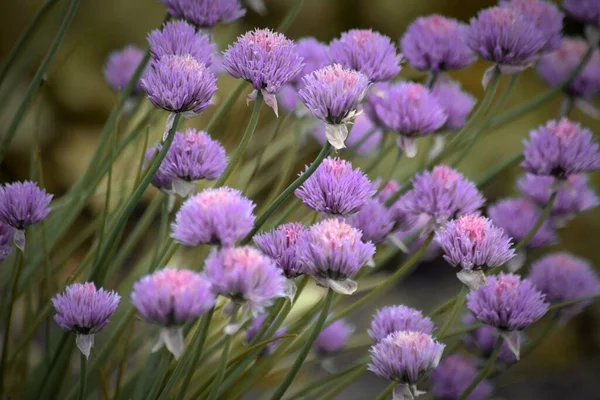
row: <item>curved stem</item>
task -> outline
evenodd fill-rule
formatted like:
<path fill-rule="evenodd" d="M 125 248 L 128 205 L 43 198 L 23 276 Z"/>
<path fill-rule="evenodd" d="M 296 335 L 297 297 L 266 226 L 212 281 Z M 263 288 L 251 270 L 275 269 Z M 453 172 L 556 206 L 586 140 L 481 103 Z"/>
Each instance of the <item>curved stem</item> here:
<path fill-rule="evenodd" d="M 278 32 L 285 33 L 289 28 L 299 12 L 303 2 L 303 0 L 294 0 L 293 4 L 284 19 L 276 29 Z"/>
<path fill-rule="evenodd" d="M 212 383 L 212 387 L 209 396 L 206 398 L 209 400 L 216 400 L 218 396 L 220 385 L 223 379 L 228 362 L 229 352 L 233 335 L 227 335 L 221 355 L 216 375 Z M 239 306 L 235 305 L 230 320 L 231 324 L 235 324 Z"/>
<path fill-rule="evenodd" d="M 539 230 L 550 214 L 557 195 L 557 191 L 554 191 L 551 196 L 548 202 L 544 208 L 542 213 L 538 219 L 536 223 L 526 235 L 526 236 L 517 243 L 514 249 L 514 252 L 517 253 L 524 247 L 526 246 Z"/>
<path fill-rule="evenodd" d="M 19 126 L 24 117 L 29 105 L 34 98 L 39 89 L 45 74 L 59 46 L 71 23 L 77 9 L 81 0 L 71 0 L 71 2 L 61 26 L 57 34 L 41 64 L 35 74 L 29 86 L 26 94 L 15 114 L 7 130 L 0 141 L 0 163 L 2 163 L 8 147 L 13 138 L 16 133 Z"/>
<path fill-rule="evenodd" d="M 555 310 L 575 304 L 582 302 L 599 300 L 600 298 L 600 294 L 595 294 L 595 295 L 583 297 L 566 301 L 558 303 L 553 304 L 549 307 L 548 311 Z"/>
<path fill-rule="evenodd" d="M 78 400 L 84 400 L 85 396 L 86 386 L 86 371 L 87 357 L 82 353 L 81 352 L 80 359 L 80 366 L 81 364 L 80 373 L 80 382 L 79 389 Z"/>
<path fill-rule="evenodd" d="M 232 107 L 246 86 L 247 82 L 242 80 L 238 85 L 229 95 L 213 115 L 205 128 L 206 132 L 212 133 L 217 124 L 222 118 Z"/>
<path fill-rule="evenodd" d="M 278 400 L 282 398 L 293 381 L 310 351 L 314 342 L 321 331 L 327 318 L 335 293 L 330 289 L 329 289 L 326 296 L 321 313 L 303 347 L 282 383 L 271 397 L 271 400 Z"/>
<path fill-rule="evenodd" d="M 396 381 L 392 382 L 379 394 L 375 400 L 383 400 L 387 399 L 389 395 L 393 392 L 394 389 L 398 384 Z"/>
<path fill-rule="evenodd" d="M 239 162 L 247 147 L 249 142 L 253 135 L 257 125 L 260 113 L 260 110 L 263 100 L 262 94 L 258 91 L 257 95 L 250 119 L 241 141 L 234 153 L 229 160 L 226 168 L 213 187 L 217 188 L 223 186 Z"/>
<path fill-rule="evenodd" d="M 293 182 L 271 203 L 263 214 L 259 216 L 255 222 L 253 229 L 242 239 L 241 244 L 247 244 L 267 220 L 287 198 L 313 174 L 327 156 L 332 148 L 328 141 L 322 148 L 317 157 L 305 172 L 303 173 Z"/>
<path fill-rule="evenodd" d="M 492 371 L 494 367 L 494 364 L 498 356 L 503 343 L 502 337 L 499 337 L 487 363 L 483 369 L 482 369 L 471 383 L 460 395 L 457 400 L 466 400 L 468 397 L 483 379 L 485 379 Z"/>

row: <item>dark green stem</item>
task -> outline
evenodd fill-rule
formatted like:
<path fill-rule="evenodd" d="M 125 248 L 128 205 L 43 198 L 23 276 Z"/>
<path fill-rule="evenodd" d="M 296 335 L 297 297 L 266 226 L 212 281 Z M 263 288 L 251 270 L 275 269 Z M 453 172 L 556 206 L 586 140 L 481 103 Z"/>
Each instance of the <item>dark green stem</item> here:
<path fill-rule="evenodd" d="M 225 340 L 218 367 L 216 375 L 212 383 L 212 387 L 209 396 L 206 398 L 209 400 L 217 400 L 220 386 L 223 379 L 228 362 L 228 358 L 233 334 L 230 335 L 228 334 Z M 236 323 L 236 319 L 239 307 L 235 304 L 230 320 L 232 325 Z"/>
<path fill-rule="evenodd" d="M 496 178 L 505 171 L 520 163 L 523 158 L 522 152 L 520 152 L 515 154 L 494 168 L 487 174 L 477 181 L 477 186 L 480 190 L 484 188 L 489 184 Z"/>
<path fill-rule="evenodd" d="M 450 316 L 446 320 L 444 324 L 439 332 L 436 336 L 443 337 L 452 325 L 459 314 L 465 302 L 466 298 L 467 290 L 466 286 L 463 285 L 460 292 L 455 298 L 454 305 L 451 312 Z"/>
<path fill-rule="evenodd" d="M 502 337 L 499 337 L 493 350 L 488 361 L 485 366 L 478 374 L 468 387 L 461 394 L 457 400 L 466 400 L 468 397 L 483 379 L 485 379 L 493 370 L 495 362 L 498 356 L 503 343 Z"/>
<path fill-rule="evenodd" d="M 213 115 L 206 126 L 205 130 L 210 133 L 214 130 L 217 124 L 222 118 L 232 107 L 246 86 L 247 82 L 242 80 L 238 85 L 229 95 Z"/>
<path fill-rule="evenodd" d="M 552 194 L 548 202 L 544 208 L 541 214 L 536 223 L 526 235 L 526 236 L 517 243 L 514 249 L 514 252 L 517 253 L 526 246 L 539 230 L 549 216 L 557 195 L 556 191 L 552 193 Z"/>
<path fill-rule="evenodd" d="M 279 25 L 276 30 L 281 33 L 285 33 L 289 28 L 299 12 L 303 2 L 303 0 L 294 0 L 291 7 L 283 21 Z"/>
<path fill-rule="evenodd" d="M 80 384 L 79 389 L 78 400 L 84 400 L 85 396 L 86 386 L 86 371 L 87 357 L 82 353 L 81 352 L 80 359 L 80 366 L 81 364 L 80 373 Z"/>
<path fill-rule="evenodd" d="M 398 384 L 397 382 L 393 381 L 379 394 L 375 400 L 383 400 L 387 399 L 394 389 Z"/>

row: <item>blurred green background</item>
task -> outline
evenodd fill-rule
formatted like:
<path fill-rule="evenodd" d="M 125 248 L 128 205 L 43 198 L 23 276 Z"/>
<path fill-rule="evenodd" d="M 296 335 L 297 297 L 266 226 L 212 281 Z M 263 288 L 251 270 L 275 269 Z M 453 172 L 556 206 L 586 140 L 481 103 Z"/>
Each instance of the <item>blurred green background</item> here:
<path fill-rule="evenodd" d="M 101 129 L 117 96 L 104 84 L 102 69 L 107 54 L 128 44 L 144 47 L 146 34 L 161 23 L 165 10 L 158 0 L 107 0 L 101 1 L 83 1 L 73 23 L 48 72 L 47 78 L 14 141 L 9 155 L 0 172 L 1 182 L 28 178 L 30 159 L 36 139 L 40 142 L 44 184 L 49 191 L 59 195 L 68 189 L 83 170 L 93 151 Z M 600 371 L 600 319 L 597 308 L 592 308 L 565 327 L 558 329 L 537 352 L 499 380 L 500 394 L 506 398 L 525 399 L 600 399 L 593 371 Z M 484 7 L 494 5 L 494 1 L 422 0 L 306 0 L 287 35 L 293 39 L 311 35 L 325 42 L 352 28 L 373 28 L 397 40 L 412 20 L 419 16 L 438 13 L 466 21 Z M 476 180 L 487 169 L 521 149 L 521 139 L 528 131 L 556 115 L 560 102 L 559 95 L 554 100 L 540 109 L 506 125 L 482 139 L 458 168 L 469 177 Z M 18 103 L 56 31 L 68 2 L 60 0 L 0 90 L 0 136 L 7 126 Z M 431 307 L 441 296 L 455 292 L 457 286 L 451 270 L 438 261 L 423 266 L 408 284 L 403 283 L 394 294 L 379 304 L 403 302 L 418 307 Z M 600 209 L 596 208 L 578 217 L 560 232 L 561 244 L 547 250 L 566 249 L 599 265 Z M 250 11 L 242 21 L 216 29 L 214 36 L 222 49 L 239 34 L 254 27 L 276 27 L 287 11 L 291 2 L 283 0 L 266 0 L 268 15 L 260 16 Z M 0 27 L 0 55 L 6 55 L 40 1 L 0 1 L 0 12 L 5 16 Z M 227 124 L 219 128 L 219 136 L 231 150 L 244 128 L 249 112 L 243 101 L 239 101 Z M 547 89 L 532 69 L 522 74 L 506 107 L 520 103 Z M 481 77 L 487 65 L 479 61 L 474 67 L 452 74 L 467 90 L 481 99 Z M 486 189 L 486 197 L 491 201 L 501 197 L 516 194 L 515 181 L 520 171 L 515 167 Z M 365 391 L 384 384 L 370 375 L 346 393 L 346 398 L 366 398 Z M 575 110 L 570 116 L 599 134 L 600 123 Z M 80 228 L 100 209 L 102 196 L 96 196 L 79 222 Z M 219 96 L 225 96 L 235 83 L 230 77 L 222 77 L 219 82 Z M 214 110 L 209 111 L 185 125 L 201 128 Z M 423 75 L 405 66 L 401 74 L 407 78 L 422 79 Z M 565 31 L 571 34 L 580 34 L 581 26 L 567 20 Z M 365 312 L 356 322 L 360 331 L 368 324 L 370 315 Z M 405 177 L 414 165 L 402 163 L 396 177 Z M 316 147 L 308 144 L 302 162 L 310 160 Z M 273 117 L 270 112 L 263 112 L 261 125 L 268 124 Z M 597 189 L 600 182 L 599 173 L 590 178 Z M 158 124 L 153 135 L 159 135 L 162 127 Z M 380 171 L 390 167 L 384 163 Z"/>

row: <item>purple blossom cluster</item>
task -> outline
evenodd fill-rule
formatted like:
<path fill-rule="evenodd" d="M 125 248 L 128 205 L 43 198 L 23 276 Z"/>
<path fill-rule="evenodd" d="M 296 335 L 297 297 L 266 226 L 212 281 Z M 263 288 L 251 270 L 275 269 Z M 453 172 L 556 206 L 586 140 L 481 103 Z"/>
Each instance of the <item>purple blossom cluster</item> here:
<path fill-rule="evenodd" d="M 596 26 L 600 26 L 600 6 L 596 0 L 562 0 L 562 6 L 569 15 L 569 16 L 578 21 L 591 24 Z"/>
<path fill-rule="evenodd" d="M 144 58 L 144 52 L 136 46 L 130 45 L 120 50 L 111 52 L 107 58 L 104 68 L 104 77 L 109 87 L 116 92 L 123 90 L 133 76 L 135 72 Z M 134 96 L 143 92 L 140 80 L 139 80 L 134 86 L 132 93 Z"/>
<path fill-rule="evenodd" d="M 458 399 L 463 392 L 475 379 L 478 373 L 476 363 L 471 359 L 458 354 L 452 354 L 443 360 L 436 369 L 431 372 L 429 379 L 431 386 L 431 391 L 434 396 L 439 399 Z M 492 384 L 486 379 L 480 382 L 465 400 L 485 400 L 492 392 Z"/>
<path fill-rule="evenodd" d="M 170 15 L 175 18 L 180 18 L 186 20 L 199 28 L 212 28 L 218 23 L 227 23 L 232 22 L 244 16 L 246 11 L 241 5 L 240 0 L 162 0 Z"/>
<path fill-rule="evenodd" d="M 314 348 L 319 356 L 330 356 L 342 351 L 355 329 L 355 327 L 343 319 L 339 319 L 330 324 L 320 332 L 315 341 Z"/>
<path fill-rule="evenodd" d="M 215 44 L 211 42 L 209 36 L 199 31 L 197 31 L 195 27 L 184 21 L 167 22 L 161 29 L 153 30 L 148 36 L 148 41 L 151 55 L 154 60 L 158 60 L 164 56 L 169 55 L 185 56 L 190 55 L 199 63 L 203 64 L 207 67 L 211 66 L 215 50 Z"/>
<path fill-rule="evenodd" d="M 379 309 L 374 316 L 368 333 L 372 340 L 376 343 L 380 342 L 389 335 L 395 332 L 402 331 L 407 331 L 420 332 L 426 334 L 432 334 L 435 327 L 433 322 L 429 317 L 423 316 L 422 312 L 418 310 L 402 305 L 396 306 L 389 306 Z"/>
<path fill-rule="evenodd" d="M 272 258 L 276 263 L 279 269 L 281 269 L 286 277 L 292 279 L 304 274 L 304 269 L 302 265 L 299 261 L 296 254 L 298 238 L 306 232 L 306 227 L 299 223 L 288 223 L 281 225 L 272 231 L 254 236 L 253 240 L 257 247 L 266 255 Z"/>

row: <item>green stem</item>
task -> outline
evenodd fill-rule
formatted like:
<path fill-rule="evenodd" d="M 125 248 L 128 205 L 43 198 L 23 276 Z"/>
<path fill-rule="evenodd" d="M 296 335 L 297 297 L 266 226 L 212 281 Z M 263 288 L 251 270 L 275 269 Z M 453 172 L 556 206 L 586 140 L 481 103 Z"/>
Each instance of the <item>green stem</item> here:
<path fill-rule="evenodd" d="M 262 93 L 258 92 L 249 122 L 241 141 L 234 153 L 229 160 L 226 168 L 213 187 L 219 187 L 223 186 L 241 159 L 253 135 L 257 125 L 260 113 L 260 109 L 263 101 Z"/>
<path fill-rule="evenodd" d="M 228 334 L 225 340 L 218 367 L 216 375 L 212 383 L 212 387 L 209 396 L 206 398 L 209 400 L 216 400 L 218 395 L 220 386 L 223 379 L 228 362 L 228 358 L 233 334 Z M 236 323 L 236 320 L 239 306 L 235 305 L 230 320 L 232 325 Z"/>
<path fill-rule="evenodd" d="M 303 2 L 303 0 L 294 0 L 291 7 L 283 21 L 279 25 L 276 30 L 281 33 L 285 33 L 289 28 L 299 12 Z"/>
<path fill-rule="evenodd" d="M 394 388 L 399 384 L 397 382 L 393 381 L 381 392 L 375 400 L 383 400 L 387 399 L 389 395 L 393 392 Z"/>
<path fill-rule="evenodd" d="M 23 252 L 15 247 L 14 251 L 16 252 L 13 270 L 13 275 L 6 305 L 6 316 L 4 322 L 5 329 L 2 348 L 2 355 L 0 361 L 0 398 L 4 393 L 5 384 L 6 374 L 7 376 L 6 365 L 9 349 L 9 343 L 11 323 L 13 310 L 13 306 L 17 284 L 22 270 Z"/>
<path fill-rule="evenodd" d="M 600 294 L 595 294 L 595 295 L 583 297 L 566 301 L 558 303 L 553 304 L 549 307 L 549 311 L 551 310 L 555 310 L 572 305 L 582 302 L 589 301 L 594 301 L 600 299 Z"/>
<path fill-rule="evenodd" d="M 214 130 L 217 124 L 222 118 L 232 107 L 246 86 L 247 82 L 242 80 L 238 85 L 229 95 L 213 115 L 205 128 L 206 131 L 210 133 Z"/>
<path fill-rule="evenodd" d="M 61 26 L 57 34 L 41 64 L 35 74 L 29 86 L 25 96 L 14 116 L 9 127 L 3 136 L 0 142 L 0 163 L 2 163 L 8 147 L 13 138 L 16 133 L 19 126 L 24 117 L 29 105 L 34 98 L 39 89 L 45 74 L 57 50 L 72 21 L 81 0 L 71 0 L 71 2 Z"/>
<path fill-rule="evenodd" d="M 331 304 L 336 293 L 329 289 L 326 296 L 321 313 L 310 335 L 307 339 L 300 353 L 281 384 L 271 398 L 271 400 L 278 400 L 282 398 L 293 381 L 310 351 L 314 342 L 321 331 L 327 318 Z"/>
<path fill-rule="evenodd" d="M 319 396 L 320 400 L 331 400 L 335 398 L 337 394 L 338 394 L 345 388 L 349 385 L 357 380 L 366 370 L 366 366 L 363 365 L 362 368 L 357 369 L 320 397 Z"/>
<path fill-rule="evenodd" d="M 327 156 L 332 148 L 328 141 L 322 148 L 317 157 L 305 172 L 303 173 L 282 192 L 268 207 L 265 212 L 258 217 L 253 228 L 247 236 L 241 240 L 241 244 L 248 244 L 252 238 L 259 230 L 268 219 L 287 198 L 312 175 Z"/>
<path fill-rule="evenodd" d="M 552 313 L 547 323 L 542 331 L 535 339 L 528 343 L 521 353 L 519 360 L 533 352 L 548 335 L 552 330 L 556 324 L 559 320 L 559 313 Z"/>
<path fill-rule="evenodd" d="M 158 155 L 149 168 L 136 190 L 126 203 L 123 210 L 117 218 L 115 224 L 110 233 L 103 248 L 99 250 L 101 253 L 98 260 L 94 265 L 91 278 L 97 286 L 101 286 L 104 280 L 106 273 L 105 265 L 119 236 L 121 231 L 129 217 L 134 210 L 139 200 L 152 180 L 159 168 L 169 149 L 174 138 L 177 127 L 181 118 L 181 114 L 176 114 L 173 124 L 164 143 Z"/>
<path fill-rule="evenodd" d="M 477 181 L 477 187 L 481 190 L 492 182 L 501 174 L 508 169 L 509 169 L 521 162 L 523 158 L 523 154 L 524 153 L 520 152 L 515 154 L 494 168 L 488 173 L 481 178 L 481 179 Z"/>
<path fill-rule="evenodd" d="M 463 285 L 459 293 L 455 298 L 454 305 L 451 312 L 450 316 L 447 318 L 438 334 L 435 336 L 443 337 L 452 325 L 455 320 L 459 314 L 465 302 L 466 298 L 467 290 L 466 286 Z"/>
<path fill-rule="evenodd" d="M 548 202 L 544 208 L 542 213 L 538 219 L 536 223 L 523 239 L 518 242 L 514 248 L 514 252 L 517 253 L 526 246 L 539 230 L 550 214 L 557 195 L 557 191 L 554 191 L 551 196 Z"/>
<path fill-rule="evenodd" d="M 494 367 L 494 364 L 498 356 L 503 343 L 502 337 L 499 337 L 493 350 L 488 361 L 485 366 L 478 374 L 468 387 L 461 393 L 457 400 L 466 400 L 468 397 L 483 379 L 485 379 L 492 371 Z"/>
<path fill-rule="evenodd" d="M 81 352 L 80 359 L 81 364 L 80 373 L 80 382 L 79 389 L 78 400 L 84 400 L 85 396 L 86 386 L 86 371 L 87 357 L 82 353 Z"/>
<path fill-rule="evenodd" d="M 484 326 L 483 324 L 477 323 L 472 325 L 471 325 L 448 333 L 442 336 L 443 335 L 438 335 L 437 338 L 441 340 L 471 332 Z"/>

